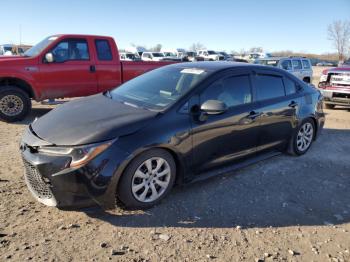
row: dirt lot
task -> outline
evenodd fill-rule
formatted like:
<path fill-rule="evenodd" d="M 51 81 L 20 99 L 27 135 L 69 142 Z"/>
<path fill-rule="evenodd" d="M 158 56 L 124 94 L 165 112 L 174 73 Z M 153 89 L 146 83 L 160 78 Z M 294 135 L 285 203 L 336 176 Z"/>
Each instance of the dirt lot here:
<path fill-rule="evenodd" d="M 293 157 L 281 155 L 230 174 L 183 187 L 176 187 L 167 199 L 158 206 L 145 212 L 127 212 L 118 210 L 106 213 L 98 208 L 93 208 L 76 211 L 62 211 L 44 206 L 36 202 L 27 190 L 22 177 L 23 169 L 18 149 L 19 140 L 25 125 L 36 117 L 45 113 L 49 110 L 37 104 L 31 116 L 27 121 L 17 124 L 0 124 L 0 261 L 104 261 L 108 260 L 123 261 L 333 261 L 350 261 L 350 154 L 350 110 L 342 109 L 327 111 L 327 120 L 324 132 L 307 154 L 301 157 Z"/>

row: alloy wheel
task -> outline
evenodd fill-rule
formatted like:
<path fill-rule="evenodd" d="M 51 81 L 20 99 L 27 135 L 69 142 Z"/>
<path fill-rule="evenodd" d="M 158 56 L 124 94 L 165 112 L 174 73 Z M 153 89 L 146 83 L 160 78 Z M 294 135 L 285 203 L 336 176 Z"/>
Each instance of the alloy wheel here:
<path fill-rule="evenodd" d="M 171 174 L 171 169 L 169 164 L 164 158 L 158 157 L 154 157 L 144 161 L 137 169 L 133 176 L 132 181 L 131 187 L 133 195 L 138 201 L 143 202 L 152 202 L 160 198 L 164 193 L 168 187 L 170 182 Z"/>
<path fill-rule="evenodd" d="M 310 146 L 311 145 L 314 133 L 314 129 L 311 123 L 307 122 L 303 124 L 299 130 L 299 131 L 297 135 L 297 142 L 296 140 L 298 150 L 302 152 L 306 151 Z"/>

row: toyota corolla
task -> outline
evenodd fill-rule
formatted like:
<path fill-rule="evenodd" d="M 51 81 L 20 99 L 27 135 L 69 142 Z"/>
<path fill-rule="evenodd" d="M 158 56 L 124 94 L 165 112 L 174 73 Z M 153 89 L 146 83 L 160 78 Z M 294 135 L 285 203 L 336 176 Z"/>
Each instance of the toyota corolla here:
<path fill-rule="evenodd" d="M 28 188 L 37 200 L 47 205 L 62 208 L 85 206 L 96 204 L 109 209 L 118 205 L 128 208 L 147 208 L 153 206 L 167 196 L 173 186 L 224 173 L 282 152 L 298 156 L 306 153 L 323 128 L 325 118 L 322 108 L 322 97 L 319 91 L 285 71 L 275 68 L 249 64 L 226 62 L 198 62 L 173 64 L 154 70 L 127 82 L 115 89 L 105 93 L 75 100 L 62 105 L 35 121 L 25 130 L 20 147 L 25 168 L 25 178 Z"/>

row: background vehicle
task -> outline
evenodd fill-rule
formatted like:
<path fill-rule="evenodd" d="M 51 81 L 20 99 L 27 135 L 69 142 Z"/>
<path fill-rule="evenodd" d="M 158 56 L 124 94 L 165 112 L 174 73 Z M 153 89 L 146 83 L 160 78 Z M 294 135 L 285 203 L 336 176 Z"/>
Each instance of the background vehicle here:
<path fill-rule="evenodd" d="M 206 61 L 215 61 L 224 60 L 224 56 L 212 50 L 198 50 L 197 53 L 198 56 L 203 58 L 205 62 Z"/>
<path fill-rule="evenodd" d="M 2 57 L 0 60 L 0 119 L 11 122 L 21 120 L 30 112 L 31 106 L 31 99 L 38 101 L 57 98 L 85 96 L 105 91 L 115 87 L 145 72 L 168 64 L 169 62 L 152 63 L 120 61 L 119 54 L 114 38 L 101 36 L 77 35 L 55 35 L 46 38 L 35 46 L 25 52 L 24 56 L 18 57 L 14 56 L 10 57 Z"/>
<path fill-rule="evenodd" d="M 341 67 L 337 67 L 323 70 L 318 87 L 321 91 L 324 97 L 324 104 L 327 109 L 332 109 L 337 105 L 350 106 L 350 65 L 344 65 Z"/>
<path fill-rule="evenodd" d="M 0 48 L 0 55 L 10 56 L 15 54 L 12 53 L 13 45 L 9 44 L 4 44 L 6 45 L 1 45 Z"/>
<path fill-rule="evenodd" d="M 305 82 L 307 83 L 311 83 L 312 82 L 313 72 L 310 60 L 308 58 L 302 57 L 272 57 L 268 58 L 262 59 L 257 59 L 255 63 L 258 64 L 269 66 L 277 67 L 286 70 Z"/>
<path fill-rule="evenodd" d="M 333 63 L 322 61 L 323 62 L 319 62 L 315 65 L 318 66 L 333 66 Z"/>
<path fill-rule="evenodd" d="M 163 53 L 161 52 L 150 52 L 146 51 L 148 52 L 143 52 L 141 56 L 141 59 L 144 61 L 160 61 L 164 60 L 165 57 Z"/>
<path fill-rule="evenodd" d="M 26 180 L 28 187 L 38 201 L 51 206 L 67 207 L 90 203 L 97 203 L 105 207 L 115 208 L 115 202 L 129 208 L 147 208 L 157 203 L 169 193 L 175 182 L 184 183 L 207 177 L 229 172 L 236 168 L 274 155 L 278 152 L 287 150 L 290 154 L 299 155 L 306 153 L 324 125 L 324 114 L 322 110 L 322 96 L 318 90 L 310 86 L 283 70 L 255 65 L 224 62 L 199 62 L 197 63 L 179 63 L 158 69 L 136 78 L 109 92 L 69 102 L 53 110 L 36 121 L 26 129 L 21 145 L 23 159 L 26 170 Z M 249 156 L 253 159 L 245 161 Z"/>
<path fill-rule="evenodd" d="M 224 56 L 224 60 L 229 61 L 232 57 L 232 56 L 223 51 L 217 53 L 222 54 L 220 55 Z"/>
<path fill-rule="evenodd" d="M 136 53 L 135 55 L 135 53 L 127 52 L 121 52 L 120 55 L 120 60 L 123 61 L 141 61 L 141 57 Z"/>

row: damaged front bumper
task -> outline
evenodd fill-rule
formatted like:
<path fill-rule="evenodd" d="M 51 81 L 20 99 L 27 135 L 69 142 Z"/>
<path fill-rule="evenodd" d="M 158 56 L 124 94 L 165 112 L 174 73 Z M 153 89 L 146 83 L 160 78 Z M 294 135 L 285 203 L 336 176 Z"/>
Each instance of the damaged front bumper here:
<path fill-rule="evenodd" d="M 97 204 L 105 208 L 110 208 L 115 207 L 115 193 L 117 182 L 119 178 L 118 168 L 125 158 L 126 154 L 112 146 L 81 167 L 76 169 L 68 169 L 69 165 L 72 159 L 69 155 L 59 155 L 47 154 L 40 152 L 39 148 L 45 146 L 49 146 L 50 143 L 41 139 L 33 133 L 29 126 L 25 131 L 22 140 L 20 148 L 25 169 L 25 180 L 30 191 L 35 198 L 40 202 L 49 206 L 55 206 L 63 209 L 85 207 Z M 118 156 L 113 158 L 109 156 Z"/>

